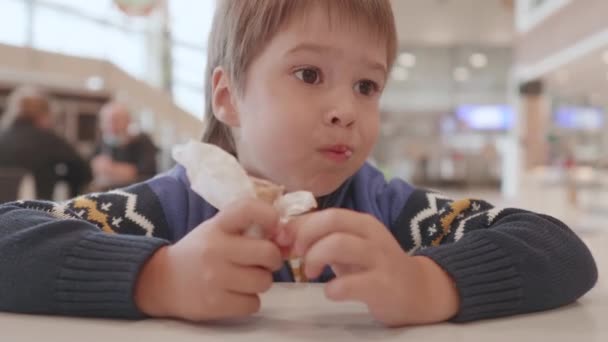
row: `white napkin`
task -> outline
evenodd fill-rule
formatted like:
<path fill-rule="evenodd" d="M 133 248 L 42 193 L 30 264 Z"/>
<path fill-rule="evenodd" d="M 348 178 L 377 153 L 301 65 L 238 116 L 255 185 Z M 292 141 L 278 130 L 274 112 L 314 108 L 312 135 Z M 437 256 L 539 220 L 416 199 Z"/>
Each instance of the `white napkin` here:
<path fill-rule="evenodd" d="M 220 211 L 236 200 L 246 198 L 256 198 L 256 192 L 253 183 L 236 158 L 215 145 L 207 144 L 190 139 L 188 143 L 174 147 L 172 155 L 175 160 L 185 168 L 192 190 Z M 290 217 L 304 213 L 316 207 L 316 201 L 312 193 L 305 191 L 299 191 L 284 195 L 275 201 L 274 205 L 279 212 L 282 221 L 288 221 Z M 246 234 L 251 236 L 262 237 L 260 227 L 251 227 Z"/>

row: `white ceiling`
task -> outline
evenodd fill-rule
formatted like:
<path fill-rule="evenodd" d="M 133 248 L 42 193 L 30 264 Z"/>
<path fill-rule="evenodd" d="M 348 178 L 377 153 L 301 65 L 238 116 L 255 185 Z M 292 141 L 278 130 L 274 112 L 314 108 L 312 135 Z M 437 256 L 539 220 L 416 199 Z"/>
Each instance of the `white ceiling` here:
<path fill-rule="evenodd" d="M 512 1 L 506 0 L 392 0 L 393 8 L 395 15 L 401 45 L 445 46 L 462 45 L 479 45 L 506 46 L 512 43 L 514 35 L 514 14 L 511 6 Z"/>
<path fill-rule="evenodd" d="M 514 15 L 510 5 L 512 0 L 390 0 L 393 6 L 400 43 L 400 51 L 410 53 L 416 56 L 415 67 L 407 67 L 407 80 L 402 82 L 392 78 L 383 96 L 382 107 L 384 111 L 400 113 L 423 112 L 445 112 L 460 104 L 479 103 L 502 103 L 506 101 L 506 93 L 507 75 L 512 63 L 511 47 L 514 40 Z M 475 53 L 483 53 L 488 59 L 488 65 L 481 69 L 472 68 L 468 58 Z M 471 78 L 465 82 L 456 82 L 453 77 L 456 68 L 467 68 Z"/>
<path fill-rule="evenodd" d="M 608 52 L 608 45 L 605 46 L 554 71 L 544 77 L 548 90 L 562 100 L 591 105 L 608 106 L 608 64 L 604 60 L 604 54 Z"/>
<path fill-rule="evenodd" d="M 506 102 L 508 73 L 512 63 L 512 54 L 510 48 L 489 47 L 480 47 L 476 48 L 466 46 L 462 47 L 443 47 L 407 48 L 403 50 L 416 55 L 416 63 L 414 67 L 406 68 L 407 80 L 401 81 L 392 78 L 389 82 L 383 97 L 382 106 L 385 111 L 425 112 L 446 111 L 460 104 L 481 103 L 502 103 Z M 487 58 L 487 64 L 484 68 L 478 69 L 472 67 L 469 60 L 472 53 L 483 53 Z M 454 80 L 454 69 L 466 67 L 470 75 L 468 81 L 462 82 Z"/>

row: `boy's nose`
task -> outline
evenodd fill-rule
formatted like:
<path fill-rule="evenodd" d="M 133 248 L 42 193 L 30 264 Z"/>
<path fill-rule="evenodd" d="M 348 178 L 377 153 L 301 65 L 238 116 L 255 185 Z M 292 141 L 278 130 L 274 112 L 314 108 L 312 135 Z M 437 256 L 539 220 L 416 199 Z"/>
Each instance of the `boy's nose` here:
<path fill-rule="evenodd" d="M 331 111 L 326 114 L 324 120 L 325 124 L 329 126 L 333 126 L 345 128 L 349 128 L 353 126 L 356 120 L 356 116 L 352 110 L 340 110 L 336 109 Z"/>

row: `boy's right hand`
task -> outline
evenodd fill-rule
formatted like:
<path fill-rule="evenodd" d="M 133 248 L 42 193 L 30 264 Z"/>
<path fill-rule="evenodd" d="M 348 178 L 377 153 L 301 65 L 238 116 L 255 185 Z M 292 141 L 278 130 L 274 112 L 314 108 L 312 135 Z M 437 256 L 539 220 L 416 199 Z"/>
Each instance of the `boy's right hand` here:
<path fill-rule="evenodd" d="M 160 248 L 143 267 L 136 283 L 134 295 L 135 303 L 142 312 L 153 317 L 172 317 L 195 321 L 204 321 L 248 316 L 258 311 L 260 307 L 260 300 L 258 294 L 267 291 L 273 284 L 272 272 L 281 268 L 283 261 L 279 248 L 268 239 L 258 239 L 243 236 L 243 232 L 256 223 L 263 230 L 266 237 L 274 237 L 279 223 L 279 215 L 275 208 L 259 200 L 244 200 L 236 203 L 200 225 L 179 241 L 173 245 Z"/>

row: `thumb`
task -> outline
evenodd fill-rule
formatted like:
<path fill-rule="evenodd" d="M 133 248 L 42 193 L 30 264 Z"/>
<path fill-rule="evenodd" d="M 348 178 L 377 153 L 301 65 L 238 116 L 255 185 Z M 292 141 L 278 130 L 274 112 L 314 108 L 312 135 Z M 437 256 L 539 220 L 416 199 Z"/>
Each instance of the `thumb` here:
<path fill-rule="evenodd" d="M 288 219 L 282 218 L 280 221 L 279 226 L 277 230 L 277 234 L 275 235 L 274 240 L 278 245 L 284 247 L 291 246 L 294 244 L 297 234 L 297 229 L 298 225 L 297 222 L 298 220 L 296 216 L 292 218 L 286 218 Z"/>
<path fill-rule="evenodd" d="M 279 248 L 281 252 L 282 258 L 290 258 L 291 254 L 292 247 L 295 241 L 295 233 L 291 225 L 287 224 L 286 220 L 281 219 L 279 226 L 278 225 L 276 233 L 271 239 Z"/>

